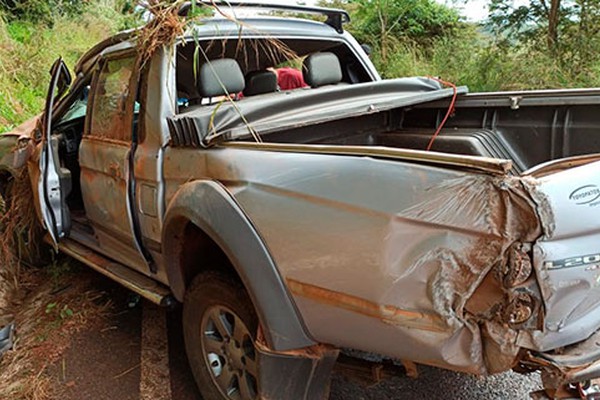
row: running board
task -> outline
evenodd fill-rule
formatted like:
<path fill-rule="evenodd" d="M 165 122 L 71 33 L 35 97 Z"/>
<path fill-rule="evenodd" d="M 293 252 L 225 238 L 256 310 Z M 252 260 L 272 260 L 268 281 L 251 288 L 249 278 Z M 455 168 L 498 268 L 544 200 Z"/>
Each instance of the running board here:
<path fill-rule="evenodd" d="M 166 307 L 172 306 L 175 302 L 170 290 L 165 286 L 151 279 L 132 269 L 111 260 L 72 240 L 66 239 L 63 241 L 59 242 L 59 250 L 64 253 L 87 265 L 96 271 L 115 281 L 130 290 L 136 293 L 155 304 Z"/>

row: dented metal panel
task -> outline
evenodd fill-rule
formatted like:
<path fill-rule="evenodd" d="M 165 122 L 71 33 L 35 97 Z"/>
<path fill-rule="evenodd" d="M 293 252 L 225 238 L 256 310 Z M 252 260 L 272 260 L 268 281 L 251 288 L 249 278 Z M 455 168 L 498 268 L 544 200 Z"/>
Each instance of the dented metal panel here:
<path fill-rule="evenodd" d="M 145 262 L 136 249 L 132 234 L 127 202 L 127 164 L 126 160 L 129 148 L 126 143 L 91 137 L 85 137 L 81 144 L 79 152 L 81 172 L 81 185 L 87 218 L 93 226 L 100 245 L 105 249 L 111 251 L 111 255 L 118 261 L 144 272 L 148 270 Z"/>
<path fill-rule="evenodd" d="M 600 326 L 600 315 L 596 311 L 600 303 L 600 227 L 598 214 L 600 203 L 600 163 L 595 162 L 586 165 L 566 170 L 542 177 L 532 185 L 531 190 L 539 193 L 545 204 L 539 204 L 541 209 L 552 215 L 552 225 L 545 229 L 544 235 L 534 247 L 534 263 L 545 305 L 545 318 L 543 331 L 524 332 L 520 341 L 527 347 L 541 351 L 551 350 L 585 339 L 594 333 Z"/>
<path fill-rule="evenodd" d="M 304 146 L 301 152 L 275 152 L 268 144 L 239 145 L 199 152 L 194 164 L 188 164 L 183 177 L 181 165 L 186 159 L 173 160 L 168 157 L 164 172 L 167 184 L 193 179 L 190 170 L 225 182 L 264 238 L 299 307 L 311 334 L 319 341 L 479 374 L 508 369 L 514 364 L 517 353 L 516 332 L 502 327 L 505 321 L 472 314 L 465 309 L 467 302 L 488 275 L 497 267 L 500 271 L 507 259 L 506 254 L 515 242 L 532 242 L 542 235 L 535 204 L 520 178 L 500 174 L 495 176 L 468 169 L 445 169 L 418 163 L 368 157 L 371 153 L 331 154 Z M 509 295 L 502 293 L 497 302 L 509 301 Z M 365 340 L 366 334 L 379 340 Z"/>

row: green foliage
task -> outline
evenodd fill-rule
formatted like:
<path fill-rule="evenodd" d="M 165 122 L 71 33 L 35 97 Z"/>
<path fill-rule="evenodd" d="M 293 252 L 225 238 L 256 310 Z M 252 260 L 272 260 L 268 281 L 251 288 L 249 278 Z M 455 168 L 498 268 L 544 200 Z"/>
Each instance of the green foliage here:
<path fill-rule="evenodd" d="M 67 304 L 61 305 L 57 303 L 53 302 L 46 305 L 45 313 L 47 314 L 56 316 L 56 321 L 61 322 L 74 316 L 74 312 Z"/>
<path fill-rule="evenodd" d="M 457 11 L 433 0 L 356 0 L 353 4 L 353 26 L 360 39 L 383 39 L 391 36 L 402 39 L 409 39 L 418 43 L 427 44 L 432 40 L 448 35 L 460 27 L 460 17 Z"/>
<path fill-rule="evenodd" d="M 197 0 L 191 0 L 191 7 L 188 13 L 188 19 L 192 19 L 204 17 L 209 17 L 215 14 L 215 10 L 211 7 L 207 7 L 202 4 Z"/>
<path fill-rule="evenodd" d="M 71 274 L 77 271 L 73 263 L 67 260 L 61 260 L 55 259 L 52 263 L 45 268 L 45 272 L 49 278 L 52 282 L 54 287 L 56 288 L 62 284 L 65 279 Z"/>
<path fill-rule="evenodd" d="M 489 25 L 496 33 L 499 40 L 510 41 L 514 47 L 524 46 L 553 55 L 556 59 L 561 61 L 565 68 L 575 69 L 578 74 L 586 74 L 587 70 L 600 62 L 598 51 L 600 44 L 600 2 L 596 0 L 557 0 L 547 1 L 531 0 L 527 6 L 513 7 L 511 0 L 491 0 Z"/>
<path fill-rule="evenodd" d="M 460 16 L 457 11 L 433 0 L 359 0 L 351 1 L 337 0 L 327 1 L 320 1 L 320 5 L 348 10 L 351 15 L 352 22 L 346 28 L 353 33 L 360 42 L 369 44 L 377 49 L 384 65 L 393 54 L 392 50 L 398 47 L 400 42 L 429 46 L 436 41 L 455 34 L 464 28 L 464 24 L 460 20 Z"/>
<path fill-rule="evenodd" d="M 31 18 L 15 19 L 14 15 L 8 18 L 0 16 L 0 132 L 8 130 L 42 111 L 49 78 L 48 71 L 53 62 L 58 56 L 62 56 L 71 68 L 82 54 L 99 41 L 124 27 L 129 22 L 130 15 L 124 16 L 120 12 L 123 2 L 118 0 L 77 1 L 83 5 L 77 17 L 53 13 L 50 25 L 45 21 L 32 21 Z M 0 0 L 1 4 L 6 5 L 6 0 Z M 63 0 L 63 4 L 69 3 Z"/>
<path fill-rule="evenodd" d="M 36 31 L 36 27 L 33 23 L 26 21 L 15 21 L 8 25 L 7 26 L 7 31 L 10 38 L 15 41 L 20 43 L 27 44 L 31 42 L 31 38 Z"/>
<path fill-rule="evenodd" d="M 73 16 L 81 13 L 89 1 L 73 0 L 0 0 L 0 10 L 10 19 L 26 20 L 38 23 L 52 24 L 56 16 Z"/>
<path fill-rule="evenodd" d="M 600 3 L 596 0 L 559 0 L 547 1 L 531 0 L 529 6 L 513 8 L 511 0 L 490 0 L 490 19 L 486 26 L 462 21 L 456 11 L 436 2 L 391 0 L 323 0 L 321 5 L 345 9 L 350 12 L 353 21 L 347 28 L 363 43 L 369 43 L 373 49 L 371 58 L 383 77 L 390 78 L 420 75 L 440 76 L 461 85 L 468 85 L 471 91 L 519 90 L 549 88 L 588 87 L 600 85 Z M 553 4 L 557 7 L 555 13 L 550 10 Z M 549 23 L 556 19 L 555 26 L 551 28 Z"/>

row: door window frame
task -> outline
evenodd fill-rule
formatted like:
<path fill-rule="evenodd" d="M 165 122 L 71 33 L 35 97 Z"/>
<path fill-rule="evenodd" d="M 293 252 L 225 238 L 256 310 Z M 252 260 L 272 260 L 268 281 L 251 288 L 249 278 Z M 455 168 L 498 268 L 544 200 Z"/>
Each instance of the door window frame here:
<path fill-rule="evenodd" d="M 139 84 L 135 84 L 139 79 L 141 72 L 137 67 L 139 58 L 135 50 L 127 49 L 126 50 L 118 51 L 103 56 L 97 63 L 94 69 L 90 87 L 90 95 L 88 101 L 88 110 L 86 118 L 83 137 L 87 140 L 92 140 L 130 146 L 133 136 L 133 124 L 135 100 L 137 95 Z M 94 108 L 96 100 L 98 83 L 102 72 L 107 63 L 117 60 L 125 59 L 132 58 L 134 62 L 134 68 L 129 80 L 130 89 L 126 101 L 126 106 L 125 121 L 122 125 L 129 127 L 130 133 L 127 140 L 125 140 L 103 137 L 92 134 L 91 130 L 94 117 Z M 142 113 L 142 105 L 140 108 L 140 116 Z"/>

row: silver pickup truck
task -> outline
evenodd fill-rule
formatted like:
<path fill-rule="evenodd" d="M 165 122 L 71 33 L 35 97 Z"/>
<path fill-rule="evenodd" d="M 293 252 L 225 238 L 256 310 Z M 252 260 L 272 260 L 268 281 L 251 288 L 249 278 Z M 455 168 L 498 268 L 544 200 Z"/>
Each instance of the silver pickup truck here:
<path fill-rule="evenodd" d="M 592 380 L 600 376 L 600 160 L 600 90 L 468 94 L 466 88 L 443 88 L 436 80 L 425 78 L 382 80 L 359 44 L 342 28 L 349 15 L 340 10 L 273 5 L 279 10 L 326 15 L 326 22 L 280 17 L 249 17 L 240 22 L 211 17 L 196 25 L 174 44 L 162 47 L 145 63 L 139 55 L 136 32 L 124 32 L 97 45 L 79 60 L 72 79 L 62 60 L 54 63 L 45 112 L 37 121 L 0 137 L 0 191 L 8 206 L 20 171 L 27 170 L 45 242 L 160 305 L 182 303 L 185 343 L 191 369 L 205 399 L 323 399 L 328 395 L 330 373 L 341 350 L 376 353 L 410 366 L 425 364 L 481 376 L 513 369 L 522 372 L 541 370 L 546 398 L 586 398 L 597 390 Z M 289 64 L 289 49 L 303 62 L 302 72 L 306 87 L 282 91 L 271 68 Z M 22 254 L 34 263 L 35 254 Z"/>

